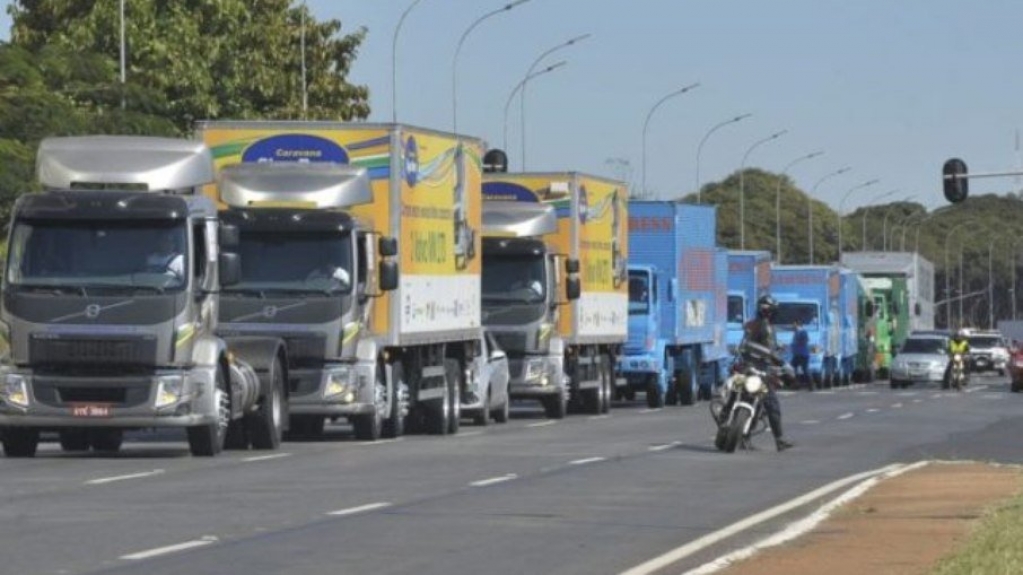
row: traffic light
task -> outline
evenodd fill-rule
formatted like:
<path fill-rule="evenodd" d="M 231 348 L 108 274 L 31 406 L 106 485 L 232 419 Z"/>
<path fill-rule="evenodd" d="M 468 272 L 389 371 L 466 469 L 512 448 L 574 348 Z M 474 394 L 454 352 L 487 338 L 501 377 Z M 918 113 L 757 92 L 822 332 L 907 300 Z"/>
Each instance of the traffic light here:
<path fill-rule="evenodd" d="M 943 184 L 944 194 L 947 200 L 952 203 L 958 203 L 964 201 L 968 195 L 968 180 L 966 176 L 968 170 L 965 162 L 958 158 L 953 158 L 946 161 L 943 166 Z"/>

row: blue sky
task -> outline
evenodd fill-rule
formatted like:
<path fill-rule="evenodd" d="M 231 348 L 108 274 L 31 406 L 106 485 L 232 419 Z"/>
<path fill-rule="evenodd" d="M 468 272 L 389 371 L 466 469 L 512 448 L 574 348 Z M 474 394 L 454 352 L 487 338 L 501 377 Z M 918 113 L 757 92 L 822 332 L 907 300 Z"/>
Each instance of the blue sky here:
<path fill-rule="evenodd" d="M 1021 167 L 1016 132 L 1023 129 L 1023 74 L 1019 73 L 1023 3 L 1016 0 L 856 0 L 532 0 L 481 24 L 467 39 L 458 62 L 458 123 L 461 132 L 481 137 L 495 147 L 502 146 L 505 102 L 536 56 L 574 36 L 592 33 L 590 39 L 556 53 L 546 62 L 567 61 L 567 66 L 531 81 L 526 104 L 528 170 L 578 170 L 642 181 L 642 126 L 648 111 L 661 97 L 696 81 L 701 87 L 666 102 L 653 117 L 647 138 L 646 179 L 649 190 L 665 198 L 695 190 L 697 145 L 712 126 L 738 114 L 753 113 L 751 117 L 715 132 L 704 146 L 699 167 L 701 182 L 717 180 L 738 169 L 749 146 L 779 129 L 789 133 L 752 151 L 746 164 L 778 172 L 796 158 L 821 148 L 825 155 L 796 165 L 789 173 L 805 191 L 826 174 L 846 165 L 853 169 L 820 185 L 816 195 L 836 208 L 846 192 L 865 181 L 879 177 L 880 183 L 853 193 L 844 206 L 848 211 L 894 189 L 893 200 L 912 196 L 929 207 L 944 205 L 939 176 L 942 162 L 950 156 L 964 157 L 972 171 L 1002 171 Z M 452 128 L 451 64 L 458 38 L 477 17 L 504 4 L 501 0 L 422 0 L 407 19 L 398 43 L 398 120 L 447 131 Z M 346 31 L 365 26 L 369 32 L 349 79 L 371 87 L 372 121 L 391 121 L 391 39 L 399 17 L 412 0 L 307 0 L 317 19 L 340 18 Z M 513 169 L 521 165 L 518 103 L 509 115 L 509 154 Z M 972 193 L 1009 191 L 1023 186 L 1023 180 L 1007 178 L 973 181 Z M 0 37 L 7 38 L 10 20 L 0 16 Z"/>

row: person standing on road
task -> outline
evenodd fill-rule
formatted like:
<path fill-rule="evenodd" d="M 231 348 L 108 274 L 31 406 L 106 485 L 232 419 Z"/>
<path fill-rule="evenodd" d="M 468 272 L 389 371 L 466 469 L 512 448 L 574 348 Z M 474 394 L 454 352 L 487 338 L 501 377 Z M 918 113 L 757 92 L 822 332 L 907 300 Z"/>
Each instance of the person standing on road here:
<path fill-rule="evenodd" d="M 809 364 L 810 346 L 808 333 L 799 320 L 796 320 L 793 325 L 793 337 L 791 346 L 792 356 L 792 367 L 796 375 L 797 381 L 806 385 L 808 390 L 813 391 L 814 387 L 813 381 L 809 371 Z"/>
<path fill-rule="evenodd" d="M 744 326 L 744 339 L 767 348 L 776 355 L 778 347 L 774 329 L 771 321 L 778 307 L 777 301 L 771 295 L 763 295 L 757 301 L 757 316 Z M 768 378 L 769 385 L 767 395 L 764 400 L 764 406 L 775 442 L 777 451 L 783 451 L 795 445 L 783 438 L 781 409 L 779 400 L 775 389 L 778 384 L 776 378 Z M 776 362 L 780 365 L 784 363 L 778 357 Z"/>

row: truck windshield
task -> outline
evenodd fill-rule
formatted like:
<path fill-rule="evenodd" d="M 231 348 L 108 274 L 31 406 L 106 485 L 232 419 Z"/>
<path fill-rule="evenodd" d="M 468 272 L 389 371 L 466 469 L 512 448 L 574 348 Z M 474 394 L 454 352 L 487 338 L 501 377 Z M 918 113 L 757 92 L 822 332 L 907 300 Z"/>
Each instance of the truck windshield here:
<path fill-rule="evenodd" d="M 186 272 L 189 268 L 187 227 L 183 221 L 151 220 L 81 221 L 77 220 L 25 221 L 16 222 L 11 238 L 7 271 L 9 285 L 27 288 L 122 289 L 151 289 L 157 291 L 183 289 L 187 282 Z"/>
<path fill-rule="evenodd" d="M 650 301 L 649 276 L 646 272 L 636 271 L 629 271 L 629 305 L 628 309 L 629 315 L 645 315 L 649 313 Z"/>
<path fill-rule="evenodd" d="M 805 327 L 818 327 L 818 308 L 817 304 L 811 303 L 781 302 L 771 323 L 777 326 L 792 326 L 797 320 Z"/>
<path fill-rule="evenodd" d="M 527 255 L 517 256 L 504 255 L 497 257 L 484 255 L 482 273 L 482 295 L 483 303 L 541 303 L 546 300 L 544 256 Z"/>
<path fill-rule="evenodd" d="M 727 299 L 727 323 L 737 323 L 741 324 L 745 322 L 745 304 L 744 297 L 739 295 L 730 295 Z"/>
<path fill-rule="evenodd" d="M 311 292 L 329 294 L 350 292 L 352 288 L 352 244 L 351 233 L 324 232 L 277 232 L 242 230 L 238 250 L 241 257 L 242 269 L 241 282 L 224 291 L 235 292 L 257 291 Z"/>

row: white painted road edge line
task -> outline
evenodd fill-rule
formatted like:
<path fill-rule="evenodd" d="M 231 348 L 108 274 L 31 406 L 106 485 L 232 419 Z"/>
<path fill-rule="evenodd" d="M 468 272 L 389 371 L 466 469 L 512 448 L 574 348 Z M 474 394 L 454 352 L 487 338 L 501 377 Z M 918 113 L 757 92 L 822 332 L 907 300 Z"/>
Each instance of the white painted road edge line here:
<path fill-rule="evenodd" d="M 255 462 L 264 461 L 282 458 L 287 457 L 293 455 L 290 453 L 279 453 L 267 455 L 249 457 L 243 459 L 243 462 Z"/>
<path fill-rule="evenodd" d="M 207 536 L 200 539 L 148 550 L 121 556 L 120 559 L 125 560 L 143 560 L 162 555 L 210 545 L 219 541 L 215 536 Z"/>
<path fill-rule="evenodd" d="M 784 544 L 809 532 L 826 519 L 838 508 L 861 496 L 883 479 L 889 479 L 929 464 L 925 460 L 911 465 L 906 465 L 891 471 L 873 476 L 861 482 L 822 506 L 806 517 L 789 524 L 786 528 L 747 547 L 735 551 L 687 572 L 683 575 L 709 575 L 725 568 L 736 562 L 747 559 L 764 549 Z"/>
<path fill-rule="evenodd" d="M 492 485 L 512 480 L 518 478 L 518 474 L 507 474 L 509 475 L 500 476 L 473 482 L 468 485 L 475 487 L 483 487 Z"/>
<path fill-rule="evenodd" d="M 132 479 L 143 478 L 158 475 L 164 473 L 164 469 L 157 469 L 151 471 L 101 478 L 90 480 L 85 482 L 86 485 L 99 485 Z"/>
<path fill-rule="evenodd" d="M 821 422 L 818 420 L 804 420 L 800 422 L 800 424 L 805 425 L 811 425 L 818 424 Z"/>
<path fill-rule="evenodd" d="M 855 415 L 852 413 L 846 413 L 837 417 L 838 420 L 844 420 L 852 418 Z"/>
<path fill-rule="evenodd" d="M 607 460 L 603 457 L 590 457 L 592 458 L 587 458 L 576 460 L 569 462 L 570 465 L 581 465 L 598 462 Z"/>
<path fill-rule="evenodd" d="M 542 427 L 556 424 L 557 422 L 553 420 L 549 420 L 547 421 L 539 422 L 526 425 L 527 428 L 531 428 Z"/>
<path fill-rule="evenodd" d="M 879 409 L 875 408 L 869 408 L 865 411 L 868 413 L 876 413 L 880 411 Z"/>
<path fill-rule="evenodd" d="M 681 441 L 675 441 L 670 443 L 661 445 L 655 445 L 648 447 L 648 451 L 654 452 L 667 450 L 675 447 L 681 445 Z"/>
<path fill-rule="evenodd" d="M 816 499 L 827 495 L 848 485 L 882 473 L 887 473 L 901 468 L 902 464 L 893 464 L 882 468 L 857 474 L 835 481 L 787 502 L 748 517 L 733 524 L 683 545 L 658 557 L 625 571 L 620 575 L 647 575 L 656 572 L 693 554 L 745 530 L 802 506 Z"/>
<path fill-rule="evenodd" d="M 379 502 L 355 507 L 328 512 L 327 515 L 334 516 L 346 516 L 371 511 L 388 507 L 392 505 L 390 502 Z"/>

